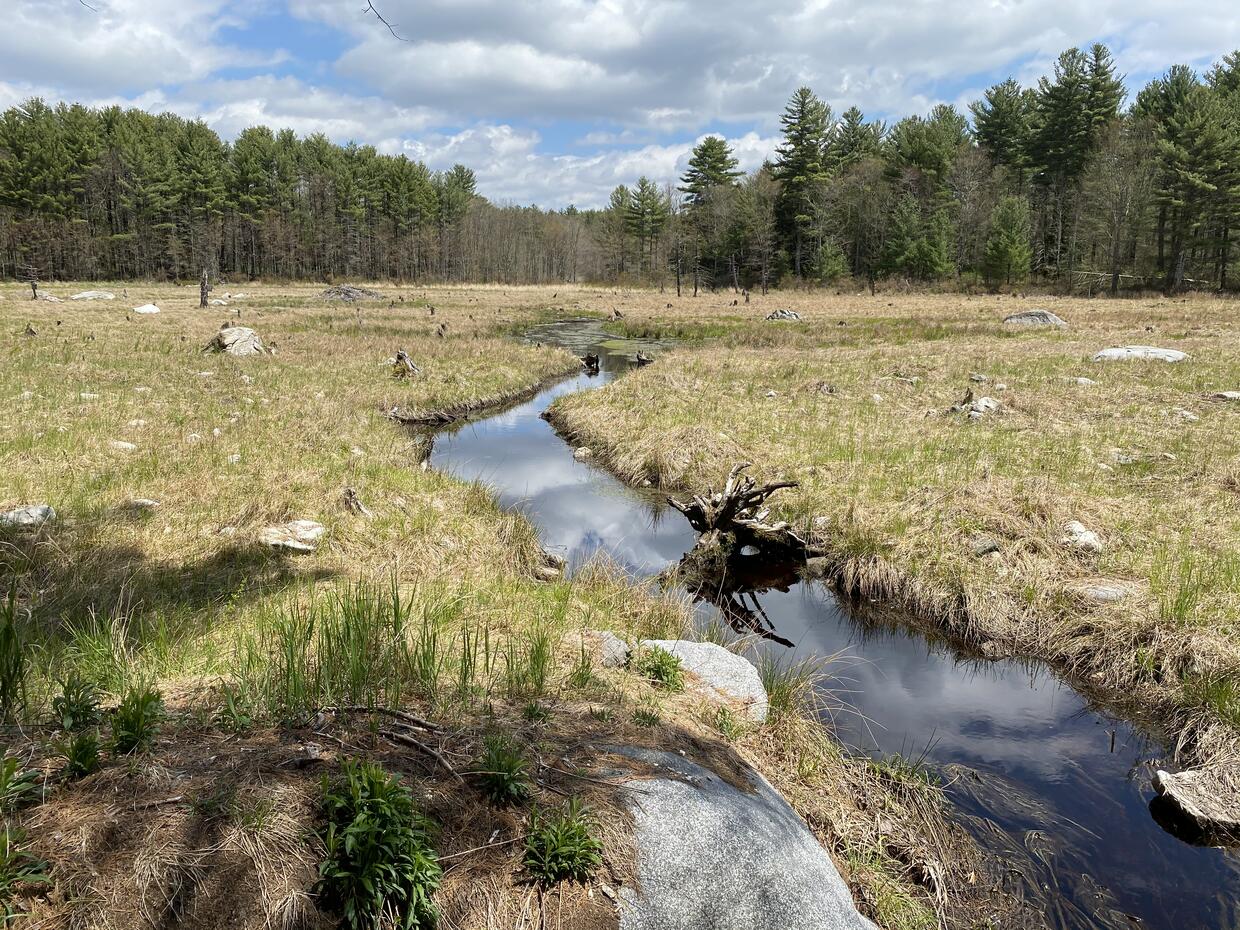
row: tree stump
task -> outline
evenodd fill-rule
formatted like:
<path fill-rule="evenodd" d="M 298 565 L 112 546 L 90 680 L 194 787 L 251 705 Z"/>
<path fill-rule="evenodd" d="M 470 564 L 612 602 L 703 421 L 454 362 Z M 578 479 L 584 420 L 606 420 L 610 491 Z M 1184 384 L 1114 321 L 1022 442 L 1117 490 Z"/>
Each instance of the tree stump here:
<path fill-rule="evenodd" d="M 421 369 L 417 366 L 403 348 L 398 350 L 393 359 L 393 375 L 398 378 L 405 379 L 413 378 L 421 373 Z"/>

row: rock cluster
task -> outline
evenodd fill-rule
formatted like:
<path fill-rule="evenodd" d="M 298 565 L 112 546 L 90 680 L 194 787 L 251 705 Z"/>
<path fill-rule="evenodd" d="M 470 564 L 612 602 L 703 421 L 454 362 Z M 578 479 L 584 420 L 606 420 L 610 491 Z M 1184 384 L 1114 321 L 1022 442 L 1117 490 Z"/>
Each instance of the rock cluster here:
<path fill-rule="evenodd" d="M 368 299 L 375 299 L 381 296 L 378 292 L 364 288 L 351 285 L 337 285 L 328 288 L 321 293 L 320 298 L 328 300 L 336 300 L 351 302 Z M 234 295 L 239 298 L 244 295 Z"/>

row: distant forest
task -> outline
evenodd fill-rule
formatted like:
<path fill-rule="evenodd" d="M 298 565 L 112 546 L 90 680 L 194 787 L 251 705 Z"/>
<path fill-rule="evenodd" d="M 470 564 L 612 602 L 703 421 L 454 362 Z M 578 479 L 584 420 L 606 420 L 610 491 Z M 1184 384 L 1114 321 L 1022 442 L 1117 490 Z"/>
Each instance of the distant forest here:
<path fill-rule="evenodd" d="M 445 172 L 364 146 L 256 126 L 226 143 L 201 121 L 116 107 L 99 109 L 31 100 L 0 117 L 0 277 L 54 279 L 195 279 L 202 270 L 227 278 L 366 279 L 531 283 L 570 281 L 651 283 L 686 289 L 834 282 L 844 277 L 972 287 L 1026 284 L 1081 291 L 1139 288 L 1223 290 L 1236 288 L 1231 230 L 1240 224 L 1240 51 L 1228 55 L 1202 76 L 1179 64 L 1143 88 L 1130 105 L 1108 49 L 1067 50 L 1035 88 L 1009 80 L 990 88 L 965 114 L 946 104 L 889 125 L 867 120 L 855 106 L 838 116 L 807 87 L 794 92 L 781 118 L 783 139 L 773 160 L 751 174 L 741 173 L 725 139 L 708 137 L 698 144 L 679 184 L 661 186 L 644 177 L 614 190 L 607 208 L 548 210 L 491 203 L 476 193 L 474 173 L 460 164 Z"/>

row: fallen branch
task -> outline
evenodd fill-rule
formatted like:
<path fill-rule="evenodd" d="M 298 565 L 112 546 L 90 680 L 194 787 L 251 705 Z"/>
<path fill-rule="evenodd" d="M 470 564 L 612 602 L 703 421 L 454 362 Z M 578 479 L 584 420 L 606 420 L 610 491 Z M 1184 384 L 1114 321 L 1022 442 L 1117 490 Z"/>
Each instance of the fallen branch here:
<path fill-rule="evenodd" d="M 464 784 L 464 779 L 438 750 L 424 743 L 405 733 L 389 730 L 380 729 L 377 733 L 391 741 L 417 750 L 432 757 L 436 762 L 459 782 Z"/>
<path fill-rule="evenodd" d="M 741 475 L 752 463 L 737 463 L 730 471 L 724 487 L 720 492 L 694 496 L 690 502 L 684 503 L 672 497 L 668 497 L 668 503 L 683 514 L 698 533 L 727 532 L 742 528 L 753 535 L 783 536 L 804 548 L 807 543 L 791 531 L 787 522 L 763 523 L 770 511 L 761 508 L 770 496 L 780 490 L 799 486 L 795 481 L 775 481 L 760 486 L 750 477 Z"/>
<path fill-rule="evenodd" d="M 346 713 L 373 714 L 384 715 L 403 722 L 414 727 L 431 732 L 443 732 L 443 726 L 405 711 L 383 707 L 371 707 L 363 705 L 341 705 L 322 708 L 320 712 L 337 714 Z"/>

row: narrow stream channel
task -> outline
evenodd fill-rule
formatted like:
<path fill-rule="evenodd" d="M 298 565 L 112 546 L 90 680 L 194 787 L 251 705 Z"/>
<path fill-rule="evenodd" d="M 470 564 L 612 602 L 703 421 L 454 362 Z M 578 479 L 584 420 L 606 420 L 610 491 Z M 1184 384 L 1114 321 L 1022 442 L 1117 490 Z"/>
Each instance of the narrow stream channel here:
<path fill-rule="evenodd" d="M 756 599 L 777 633 L 795 645 L 763 644 L 798 657 L 833 656 L 834 730 L 845 743 L 862 752 L 922 759 L 942 778 L 959 820 L 985 848 L 1008 865 L 1008 891 L 1026 897 L 1054 928 L 1230 928 L 1240 926 L 1240 859 L 1233 852 L 1189 846 L 1163 830 L 1150 814 L 1149 761 L 1166 755 L 1164 747 L 1133 726 L 1102 713 L 1047 669 L 1015 661 L 977 661 L 899 624 L 876 624 L 856 615 L 819 584 L 799 584 L 787 591 L 761 593 Z M 534 522 L 547 549 L 568 558 L 569 570 L 602 552 L 636 576 L 650 577 L 681 558 L 697 537 L 684 519 L 654 495 L 627 487 L 607 473 L 580 461 L 540 416 L 557 396 L 603 386 L 628 369 L 635 351 L 658 349 L 635 341 L 618 351 L 597 322 L 572 321 L 535 328 L 526 338 L 602 355 L 602 372 L 571 377 L 508 410 L 438 433 L 431 465 L 463 478 L 485 480 L 506 507 L 517 507 Z M 715 608 L 703 605 L 699 612 L 708 620 Z"/>

